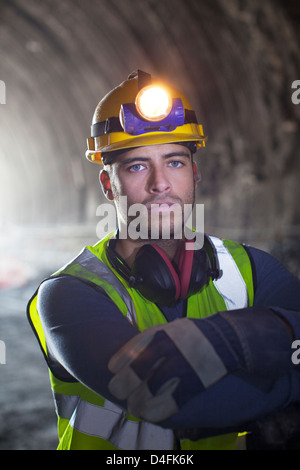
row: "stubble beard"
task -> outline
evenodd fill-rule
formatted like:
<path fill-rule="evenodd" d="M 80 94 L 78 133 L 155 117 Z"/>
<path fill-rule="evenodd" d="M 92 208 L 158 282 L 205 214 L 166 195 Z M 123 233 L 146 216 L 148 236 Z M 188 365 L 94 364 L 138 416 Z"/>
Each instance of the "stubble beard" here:
<path fill-rule="evenodd" d="M 178 197 L 167 198 L 174 201 L 174 208 L 176 205 L 176 210 L 172 210 L 163 212 L 156 208 L 160 201 L 156 200 L 147 200 L 140 204 L 147 209 L 147 215 L 139 218 L 142 226 L 147 228 L 143 230 L 143 236 L 133 240 L 131 240 L 140 245 L 154 243 L 162 247 L 177 244 L 179 241 L 184 239 L 184 232 L 185 222 L 191 210 L 186 215 L 185 207 L 189 206 L 191 209 L 194 205 L 195 199 L 195 187 L 185 198 L 184 202 Z M 127 207 L 127 213 L 123 210 L 120 204 L 120 197 L 115 197 L 115 201 L 118 215 L 119 228 L 127 229 L 127 234 L 129 234 L 129 227 L 135 220 L 137 216 L 129 215 L 128 214 L 130 206 Z M 151 205 L 156 207 L 153 213 L 152 211 Z M 139 230 L 141 229 L 137 226 Z"/>

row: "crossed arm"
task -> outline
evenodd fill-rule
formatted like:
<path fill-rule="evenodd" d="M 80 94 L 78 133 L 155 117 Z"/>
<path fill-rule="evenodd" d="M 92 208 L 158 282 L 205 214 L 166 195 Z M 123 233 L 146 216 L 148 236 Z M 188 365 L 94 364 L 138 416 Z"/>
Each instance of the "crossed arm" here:
<path fill-rule="evenodd" d="M 43 322 L 54 373 L 60 378 L 73 378 L 139 417 L 173 429 L 198 428 L 201 437 L 215 434 L 221 430 L 236 429 L 275 410 L 279 410 L 291 403 L 300 401 L 300 370 L 291 360 L 293 339 L 300 338 L 300 283 L 267 255 L 261 262 L 259 272 L 258 287 L 256 293 L 256 304 L 253 308 L 219 313 L 205 319 L 197 320 L 179 319 L 141 333 L 132 326 L 111 301 L 100 292 L 79 280 L 69 277 L 56 278 L 41 285 L 38 301 L 38 308 Z M 275 264 L 278 276 L 274 275 Z"/>

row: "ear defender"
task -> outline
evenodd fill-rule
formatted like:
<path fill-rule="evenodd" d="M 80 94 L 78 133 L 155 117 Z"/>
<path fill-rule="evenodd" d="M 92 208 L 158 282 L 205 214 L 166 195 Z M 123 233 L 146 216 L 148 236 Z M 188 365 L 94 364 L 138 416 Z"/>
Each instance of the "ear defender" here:
<path fill-rule="evenodd" d="M 218 276 L 218 270 L 215 270 L 215 258 L 207 249 L 203 248 L 197 250 L 185 248 L 186 243 L 190 243 L 193 249 L 194 240 L 187 240 L 183 245 L 180 252 L 178 266 L 175 267 L 171 262 L 164 251 L 158 245 L 143 245 L 137 253 L 135 260 L 131 268 L 127 264 L 114 249 L 116 239 L 111 239 L 107 246 L 107 256 L 109 261 L 119 274 L 126 279 L 130 286 L 135 288 L 147 299 L 162 306 L 170 306 L 180 299 L 184 299 L 198 292 L 208 282 L 210 277 L 214 278 Z"/>
<path fill-rule="evenodd" d="M 174 267 L 162 249 L 155 245 L 144 245 L 138 252 L 131 269 L 133 274 L 136 279 L 142 279 L 142 282 L 138 283 L 136 287 L 144 297 L 153 302 L 165 306 L 170 306 L 180 297 L 180 281 L 178 276 Z"/>
<path fill-rule="evenodd" d="M 191 244 L 193 249 L 195 244 L 193 240 L 187 240 L 183 245 L 180 256 L 179 263 L 179 271 L 181 286 L 180 298 L 186 298 L 198 292 L 208 281 L 212 273 L 212 269 L 210 260 L 204 248 L 196 250 L 194 249 L 185 250 L 185 244 Z"/>
<path fill-rule="evenodd" d="M 178 268 L 176 269 L 162 249 L 155 245 L 144 245 L 138 252 L 132 267 L 131 271 L 134 277 L 143 281 L 135 286 L 144 297 L 153 302 L 165 306 L 170 306 L 179 299 L 184 299 L 199 291 L 208 281 L 211 271 L 210 261 L 204 249 L 196 250 L 186 250 L 184 243 L 179 258 Z M 191 240 L 186 243 L 193 243 Z"/>

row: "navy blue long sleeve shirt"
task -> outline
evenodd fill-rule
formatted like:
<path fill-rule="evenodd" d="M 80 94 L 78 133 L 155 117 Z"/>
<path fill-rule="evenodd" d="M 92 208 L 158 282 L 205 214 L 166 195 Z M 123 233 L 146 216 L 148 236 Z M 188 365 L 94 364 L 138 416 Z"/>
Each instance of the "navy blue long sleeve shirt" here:
<path fill-rule="evenodd" d="M 107 388 L 112 375 L 107 368 L 108 361 L 118 349 L 139 332 L 121 313 L 113 302 L 101 290 L 71 276 L 63 276 L 45 281 L 40 287 L 38 297 L 38 309 L 44 328 L 52 369 L 55 375 L 63 380 L 79 381 L 111 401 L 117 402 Z M 281 409 L 293 402 L 300 402 L 300 369 L 292 366 L 287 373 L 269 380 L 267 388 L 263 386 L 264 380 L 254 376 L 252 383 L 235 374 L 230 374 L 208 389 L 188 402 L 178 414 L 162 425 L 175 428 L 188 428 L 195 427 L 203 429 L 203 436 L 213 434 L 212 430 L 232 429 L 261 417 L 274 410 Z M 253 310 L 265 307 L 269 308 L 282 319 L 282 331 L 284 335 L 288 331 L 291 336 L 290 345 L 296 339 L 300 339 L 300 281 L 285 269 L 278 261 L 268 254 L 252 247 L 247 247 L 252 262 L 255 278 L 255 292 Z M 168 322 L 185 316 L 185 302 L 181 300 L 171 307 L 160 307 Z M 251 347 L 256 359 L 259 363 L 261 344 L 253 338 Z M 266 330 L 264 342 L 264 348 L 273 348 Z M 251 309 L 248 310 L 249 321 L 246 326 L 251 332 Z M 290 356 L 294 353 L 291 347 Z M 236 341 L 233 336 L 230 341 Z"/>

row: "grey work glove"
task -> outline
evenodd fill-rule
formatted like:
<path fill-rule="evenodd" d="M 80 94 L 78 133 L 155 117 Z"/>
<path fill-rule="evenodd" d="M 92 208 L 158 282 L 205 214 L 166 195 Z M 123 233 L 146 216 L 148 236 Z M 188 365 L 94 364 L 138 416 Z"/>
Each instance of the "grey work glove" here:
<path fill-rule="evenodd" d="M 186 319 L 180 319 L 167 324 L 155 326 L 139 334 L 124 345 L 110 360 L 108 366 L 110 371 L 115 374 L 109 384 L 109 390 L 118 400 L 127 400 L 127 410 L 135 416 L 154 423 L 160 422 L 175 414 L 188 399 L 218 381 L 227 374 L 227 368 L 209 341 L 192 320 Z M 233 361 L 236 368 L 237 363 Z"/>
<path fill-rule="evenodd" d="M 129 412 L 139 418 L 155 423 L 163 422 L 177 413 L 187 403 L 229 374 L 238 375 L 240 379 L 265 392 L 270 390 L 277 378 L 289 373 L 293 365 L 291 359 L 291 333 L 288 327 L 272 310 L 265 308 L 250 308 L 218 313 L 204 319 L 179 319 L 165 325 L 158 325 L 142 332 L 125 344 L 111 359 L 108 365 L 109 369 L 114 375 L 109 384 L 110 393 L 119 400 L 125 401 Z"/>

